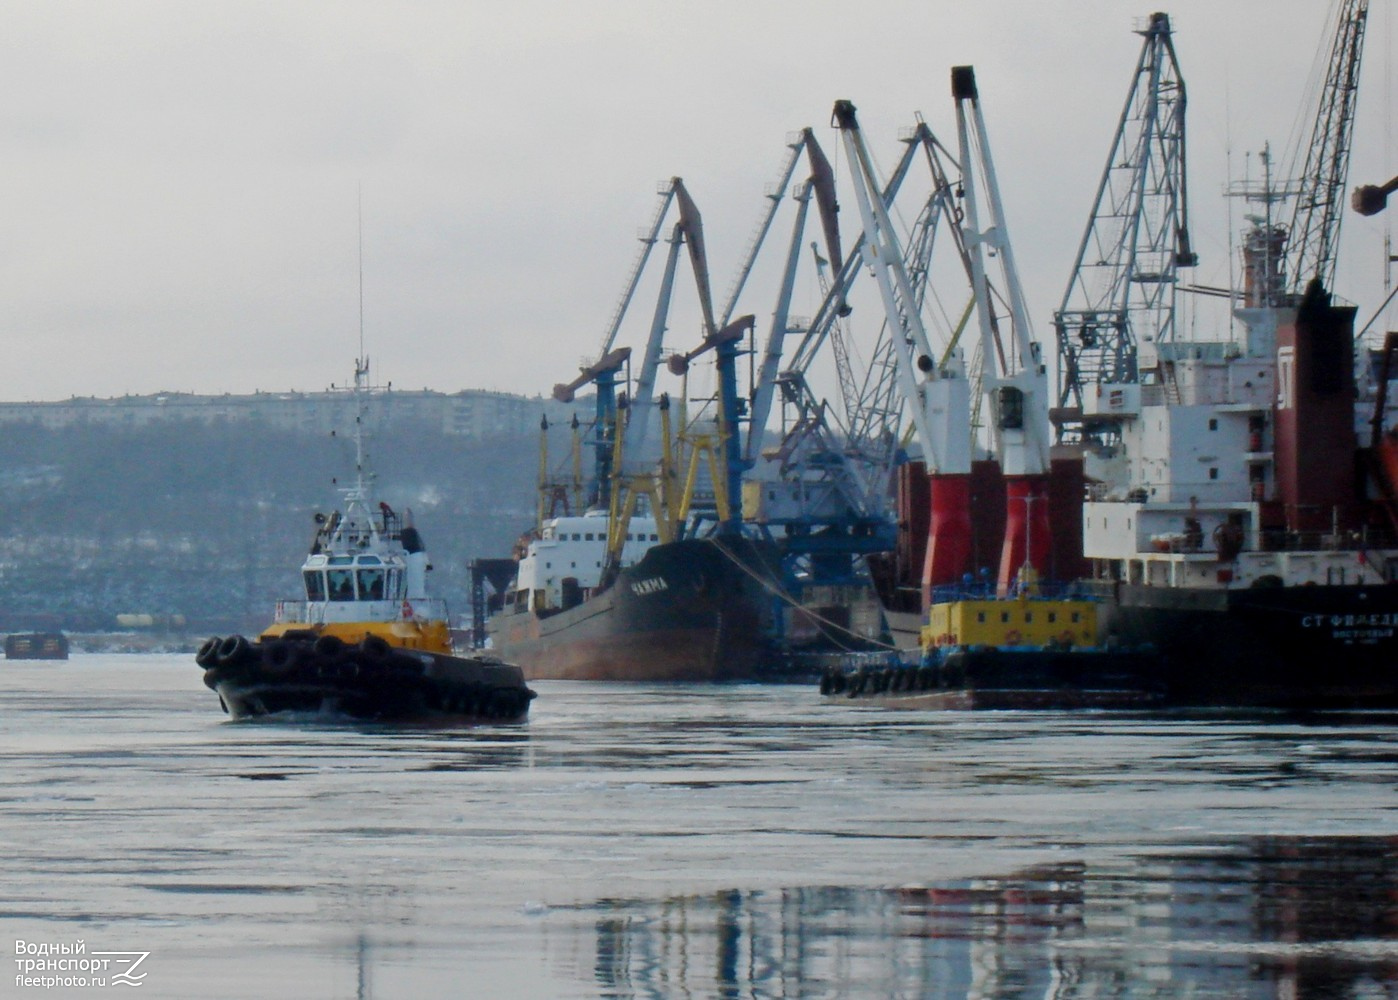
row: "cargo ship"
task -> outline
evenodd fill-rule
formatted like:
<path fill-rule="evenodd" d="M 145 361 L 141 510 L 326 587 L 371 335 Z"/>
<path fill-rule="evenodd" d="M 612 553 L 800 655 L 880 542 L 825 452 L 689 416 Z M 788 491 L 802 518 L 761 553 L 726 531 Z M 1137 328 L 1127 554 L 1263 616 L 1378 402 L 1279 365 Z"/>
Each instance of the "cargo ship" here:
<path fill-rule="evenodd" d="M 746 402 L 738 396 L 736 362 L 755 321 L 749 314 L 709 334 L 697 349 L 668 359 L 670 372 L 683 375 L 699 355 L 714 355 L 717 391 L 710 403 L 671 436 L 669 396 L 652 397 L 663 325 L 655 326 L 634 395 L 620 398 L 615 381 L 630 349 L 607 352 L 570 384 L 555 387 L 554 398 L 567 403 L 584 383 L 596 386 L 595 463 L 588 510 L 559 516 L 553 504 L 582 490 L 580 430 L 574 425 L 574 474 L 571 486 L 561 492 L 549 484 L 545 437 L 541 442 L 540 505 L 535 527 L 516 547 L 513 572 L 494 582 L 494 597 L 484 595 L 482 560 L 473 567 L 479 628 L 489 649 L 522 667 L 527 679 L 678 682 L 789 681 L 813 679 L 819 669 L 808 655 L 824 648 L 867 648 L 884 630 L 873 592 L 826 571 L 827 565 L 851 558 L 838 544 L 851 536 L 840 526 L 807 520 L 805 530 L 777 539 L 770 525 L 744 521 L 745 475 L 750 467 L 739 452 Z M 659 417 L 659 449 L 647 448 L 648 420 Z"/>
<path fill-rule="evenodd" d="M 1326 69 L 1304 159 L 1294 181 L 1276 184 L 1269 150 L 1260 153 L 1261 179 L 1231 185 L 1228 193 L 1257 206 L 1242 237 L 1242 282 L 1228 297 L 1237 332 L 1211 340 L 1182 338 L 1175 330 L 1172 303 L 1178 268 L 1194 265 L 1183 202 L 1183 80 L 1175 74 L 1154 95 L 1162 130 L 1149 147 L 1178 154 L 1158 160 L 1180 200 L 1160 199 L 1171 212 L 1140 220 L 1140 230 L 1161 236 L 1118 263 L 1121 287 L 1141 292 L 1108 308 L 1071 290 L 1056 321 L 1066 371 L 1084 376 L 1073 392 L 1092 489 L 1081 514 L 1089 587 L 1105 598 L 1103 629 L 1122 642 L 1154 641 L 1166 659 L 1169 696 L 1174 702 L 1210 706 L 1367 707 L 1398 706 L 1398 470 L 1387 408 L 1393 339 L 1356 366 L 1355 308 L 1332 294 L 1368 0 L 1346 0 L 1335 6 Z M 1076 289 L 1105 274 L 1093 249 L 1094 217 L 1075 272 Z M 1168 18 L 1154 14 L 1143 53 L 1166 54 L 1173 68 Z M 1100 234 L 1118 225 L 1099 198 Z M 1276 206 L 1293 197 L 1290 222 L 1275 219 Z M 1102 188 L 1121 158 L 1112 154 Z"/>
<path fill-rule="evenodd" d="M 1160 345 L 1160 362 L 1144 383 L 1100 386 L 1084 415 L 1114 421 L 1119 427 L 1127 476 L 1117 486 L 1099 482 L 1083 508 L 1084 554 L 1091 562 L 1090 587 L 1106 599 L 1103 630 L 1124 642 L 1154 642 L 1166 657 L 1171 700 L 1189 704 L 1315 707 L 1398 706 L 1398 548 L 1395 544 L 1398 450 L 1384 414 L 1392 344 L 1378 367 L 1376 394 L 1361 400 L 1354 372 L 1354 307 L 1338 304 L 1314 281 L 1301 301 L 1293 306 L 1266 306 L 1250 296 L 1238 313 L 1248 329 L 1245 343 Z M 1260 241 L 1268 234 L 1255 232 L 1246 250 L 1255 288 L 1278 278 Z M 1370 438 L 1363 447 L 1355 425 L 1369 424 Z"/>
<path fill-rule="evenodd" d="M 1166 701 L 1186 706 L 1398 707 L 1398 443 L 1386 408 L 1395 338 L 1356 365 L 1355 308 L 1333 297 L 1338 232 L 1367 3 L 1348 0 L 1339 6 L 1328 71 L 1304 166 L 1297 181 L 1274 184 L 1269 152 L 1262 153 L 1263 183 L 1233 185 L 1228 192 L 1259 205 L 1242 239 L 1242 279 L 1238 289 L 1191 288 L 1227 300 L 1230 313 L 1213 339 L 1186 335 L 1173 310 L 1182 270 L 1194 265 L 1184 200 L 1184 92 L 1165 14 L 1152 15 L 1126 106 L 1062 307 L 1055 314 L 1061 377 L 1058 406 L 1049 414 L 1059 430 L 1047 494 L 1033 508 L 1049 522 L 1047 577 L 1072 582 L 1100 602 L 1099 644 L 1158 648 Z M 909 524 L 902 546 L 886 559 L 884 594 L 896 632 L 906 645 L 949 579 L 931 574 L 926 474 L 909 466 L 900 479 L 900 522 Z M 1001 543 L 988 508 L 999 488 L 979 483 L 972 469 L 968 517 L 976 567 Z M 1273 220 L 1277 204 L 1296 196 L 1289 225 Z"/>
<path fill-rule="evenodd" d="M 621 567 L 604 586 L 607 516 L 598 514 L 552 518 L 523 549 L 515 577 L 485 625 L 490 649 L 522 667 L 527 679 L 708 682 L 776 678 L 780 673 L 774 591 L 776 552 L 742 535 L 689 538 L 660 544 L 653 517 L 631 519 Z"/>

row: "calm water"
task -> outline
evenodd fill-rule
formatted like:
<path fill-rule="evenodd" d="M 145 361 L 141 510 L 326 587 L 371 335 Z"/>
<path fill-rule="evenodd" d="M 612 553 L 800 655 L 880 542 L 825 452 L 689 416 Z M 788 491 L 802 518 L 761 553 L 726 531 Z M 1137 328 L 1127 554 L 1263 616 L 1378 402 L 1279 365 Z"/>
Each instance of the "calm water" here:
<path fill-rule="evenodd" d="M 188 658 L 86 655 L 60 665 L 0 663 L 0 937 L 11 960 L 18 941 L 148 954 L 137 996 L 184 998 L 682 997 L 1193 998 L 1398 998 L 1398 716 L 914 713 L 823 703 L 813 688 L 607 686 L 542 682 L 527 725 L 448 729 L 366 726 L 319 720 L 227 722 Z M 12 964 L 0 996 L 64 997 L 133 989 L 16 986 Z"/>

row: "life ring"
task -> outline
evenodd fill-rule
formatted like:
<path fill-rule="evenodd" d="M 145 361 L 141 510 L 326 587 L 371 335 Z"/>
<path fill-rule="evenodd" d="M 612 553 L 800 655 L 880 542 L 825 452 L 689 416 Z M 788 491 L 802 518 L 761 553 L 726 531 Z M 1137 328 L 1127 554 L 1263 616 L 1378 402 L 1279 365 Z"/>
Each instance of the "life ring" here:
<path fill-rule="evenodd" d="M 1022 639 L 1022 634 L 1017 630 L 1013 629 L 1004 634 L 1003 640 L 1005 644 L 1010 646 L 1017 645 Z"/>

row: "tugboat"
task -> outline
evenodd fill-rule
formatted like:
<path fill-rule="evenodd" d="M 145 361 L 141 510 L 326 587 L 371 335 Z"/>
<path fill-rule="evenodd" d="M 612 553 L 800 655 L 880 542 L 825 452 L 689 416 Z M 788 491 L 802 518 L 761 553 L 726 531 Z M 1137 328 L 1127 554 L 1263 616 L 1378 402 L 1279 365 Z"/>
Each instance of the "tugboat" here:
<path fill-rule="evenodd" d="M 535 693 L 526 686 L 521 669 L 488 655 L 457 656 L 453 651 L 445 602 L 428 596 L 426 578 L 430 566 L 421 535 L 411 523 L 382 501 L 371 507 L 360 408 L 356 425 L 357 478 L 354 487 L 344 491 L 345 511 L 316 515 L 314 536 L 302 569 L 305 599 L 278 601 L 273 622 L 254 639 L 239 635 L 209 637 L 195 656 L 208 687 L 216 692 L 225 711 L 235 719 L 287 711 L 308 712 L 330 711 L 362 720 L 439 717 L 509 721 L 524 719 Z M 368 373 L 367 359 L 356 363 L 354 392 L 361 399 Z"/>

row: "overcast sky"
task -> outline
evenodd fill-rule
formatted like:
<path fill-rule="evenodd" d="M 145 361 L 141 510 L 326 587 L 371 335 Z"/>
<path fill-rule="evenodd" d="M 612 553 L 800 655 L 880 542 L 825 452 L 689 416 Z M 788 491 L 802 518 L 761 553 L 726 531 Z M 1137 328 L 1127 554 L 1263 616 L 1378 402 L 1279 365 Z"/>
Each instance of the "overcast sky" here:
<path fill-rule="evenodd" d="M 793 131 L 810 124 L 834 159 L 837 139 L 827 127 L 835 98 L 854 100 L 870 143 L 886 165 L 898 155 L 897 131 L 921 111 L 936 132 L 954 140 L 948 68 L 974 63 L 1012 231 L 1040 339 L 1048 337 L 1142 40 L 1132 33 L 1153 8 L 1117 0 L 863 0 L 573 0 L 408 2 L 0 1 L 0 331 L 1 399 L 55 399 L 175 390 L 205 393 L 318 389 L 349 376 L 360 333 L 357 201 L 363 192 L 363 329 L 376 376 L 397 386 L 544 393 L 595 351 L 637 251 L 636 233 L 652 216 L 657 181 L 681 174 L 704 214 L 717 295 L 725 288 Z M 1202 284 L 1227 284 L 1229 212 L 1221 189 L 1263 142 L 1287 143 L 1326 28 L 1330 0 L 1181 0 L 1168 7 L 1189 92 L 1192 216 Z M 1372 5 L 1350 182 L 1380 183 L 1398 171 L 1391 134 L 1394 30 L 1387 3 Z M 1361 323 L 1381 300 L 1384 215 L 1367 221 L 1347 211 L 1338 292 L 1361 304 Z M 844 196 L 846 232 L 858 227 L 852 197 Z"/>

